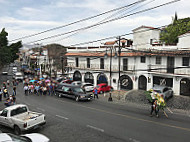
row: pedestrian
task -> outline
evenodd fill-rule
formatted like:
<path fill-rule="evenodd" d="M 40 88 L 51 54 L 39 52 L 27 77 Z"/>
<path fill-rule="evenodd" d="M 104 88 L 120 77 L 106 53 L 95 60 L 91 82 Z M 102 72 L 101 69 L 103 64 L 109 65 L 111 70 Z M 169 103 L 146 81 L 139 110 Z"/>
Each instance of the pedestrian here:
<path fill-rule="evenodd" d="M 46 95 L 47 93 L 47 88 L 44 84 L 42 91 L 43 89 L 43 95 Z"/>
<path fill-rule="evenodd" d="M 159 118 L 158 111 L 159 113 L 159 109 L 157 105 L 157 100 L 155 100 L 157 99 L 153 100 L 151 107 L 150 117 L 151 116 L 152 118 L 153 114 L 152 114 L 154 110 L 157 118 L 158 116 Z"/>
<path fill-rule="evenodd" d="M 39 88 L 40 88 L 38 84 L 35 86 L 36 93 L 39 97 Z"/>
<path fill-rule="evenodd" d="M 7 88 L 4 88 L 3 92 L 4 96 L 4 98 L 10 97 L 9 96 Z"/>
<path fill-rule="evenodd" d="M 24 87 L 25 96 L 26 95 L 28 95 L 28 87 L 27 83 Z"/>
<path fill-rule="evenodd" d="M 7 98 L 4 104 L 7 108 L 8 107 L 12 105 L 13 104 L 10 98 Z"/>
<path fill-rule="evenodd" d="M 13 96 L 16 96 L 16 86 L 13 86 Z"/>
<path fill-rule="evenodd" d="M 7 86 L 9 87 L 10 82 L 11 81 L 7 80 Z"/>
<path fill-rule="evenodd" d="M 2 101 L 2 98 L 3 92 L 0 87 L 0 101 Z"/>
<path fill-rule="evenodd" d="M 94 100 L 96 96 L 97 100 L 98 98 L 98 91 L 96 87 L 94 90 Z"/>

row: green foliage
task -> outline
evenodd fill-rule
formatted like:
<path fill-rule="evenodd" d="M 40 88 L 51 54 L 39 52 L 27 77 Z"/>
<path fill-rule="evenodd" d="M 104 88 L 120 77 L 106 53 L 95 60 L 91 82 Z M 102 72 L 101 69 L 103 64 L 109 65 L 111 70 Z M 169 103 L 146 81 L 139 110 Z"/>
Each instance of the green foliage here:
<path fill-rule="evenodd" d="M 188 32 L 189 30 L 190 32 L 190 18 L 178 19 L 177 18 L 177 14 L 176 14 L 172 24 L 171 24 L 167 27 L 161 32 L 160 39 L 161 41 L 166 43 L 167 44 L 174 44 L 178 43 L 178 36 L 179 36 Z"/>
<path fill-rule="evenodd" d="M 7 38 L 8 34 L 5 30 L 5 29 L 4 27 L 0 33 L 0 66 L 2 66 L 10 63 L 17 59 L 18 57 L 17 53 L 19 53 L 19 48 L 23 47 L 22 46 L 22 45 L 21 41 L 15 42 L 17 43 L 13 43 L 10 45 L 8 45 L 8 40 Z"/>

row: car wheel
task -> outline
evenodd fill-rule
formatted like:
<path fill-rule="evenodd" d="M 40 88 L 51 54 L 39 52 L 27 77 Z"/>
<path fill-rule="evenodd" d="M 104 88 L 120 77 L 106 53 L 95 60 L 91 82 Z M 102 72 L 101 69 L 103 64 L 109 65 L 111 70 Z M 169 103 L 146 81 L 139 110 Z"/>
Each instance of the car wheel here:
<path fill-rule="evenodd" d="M 75 99 L 76 102 L 80 101 L 79 100 L 79 96 L 76 96 Z"/>
<path fill-rule="evenodd" d="M 100 94 L 104 93 L 102 92 L 104 91 L 100 91 Z"/>
<path fill-rule="evenodd" d="M 19 127 L 17 126 L 14 127 L 14 132 L 16 135 L 20 135 L 21 133 L 21 131 Z"/>

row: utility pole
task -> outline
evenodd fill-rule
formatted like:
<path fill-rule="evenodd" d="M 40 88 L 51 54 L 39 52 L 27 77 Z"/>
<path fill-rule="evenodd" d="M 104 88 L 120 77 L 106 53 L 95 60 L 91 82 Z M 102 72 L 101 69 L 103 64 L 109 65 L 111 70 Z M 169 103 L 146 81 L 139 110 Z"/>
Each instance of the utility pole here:
<path fill-rule="evenodd" d="M 110 63 L 110 87 L 112 84 L 112 47 L 110 48 L 111 50 Z M 110 95 L 108 99 L 108 101 L 112 101 L 112 97 L 111 90 L 110 91 Z"/>
<path fill-rule="evenodd" d="M 119 46 L 118 53 L 119 55 L 118 60 L 119 64 L 118 62 L 119 66 L 119 73 L 118 86 L 118 90 L 120 90 L 120 68 L 121 60 L 120 62 L 121 50 L 121 37 L 119 35 Z"/>
<path fill-rule="evenodd" d="M 62 68 L 62 77 L 64 73 L 63 66 L 63 56 L 61 56 Z"/>

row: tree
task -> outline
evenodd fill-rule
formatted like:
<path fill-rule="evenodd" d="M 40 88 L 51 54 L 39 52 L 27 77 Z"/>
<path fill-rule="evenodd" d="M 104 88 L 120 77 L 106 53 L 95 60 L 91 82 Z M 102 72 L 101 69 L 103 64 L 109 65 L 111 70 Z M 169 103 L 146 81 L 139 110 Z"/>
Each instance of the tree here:
<path fill-rule="evenodd" d="M 19 41 L 15 43 L 10 44 L 12 45 L 8 45 L 8 40 L 7 38 L 8 34 L 5 30 L 5 29 L 4 27 L 0 33 L 0 66 L 2 66 L 10 63 L 17 59 L 18 57 L 17 53 L 19 52 L 19 48 L 23 47 L 22 46 L 22 42 L 20 41 Z"/>
<path fill-rule="evenodd" d="M 7 38 L 8 34 L 5 30 L 5 28 L 3 28 L 0 34 L 0 48 L 5 47 L 7 47 L 8 43 L 8 42 Z"/>
<path fill-rule="evenodd" d="M 160 39 L 161 41 L 166 43 L 167 44 L 174 44 L 178 43 L 178 36 L 179 36 L 188 32 L 189 30 L 190 32 L 190 18 L 179 19 L 177 18 L 177 14 L 175 14 L 175 16 L 173 20 L 173 23 L 169 25 L 162 31 L 160 35 Z"/>

